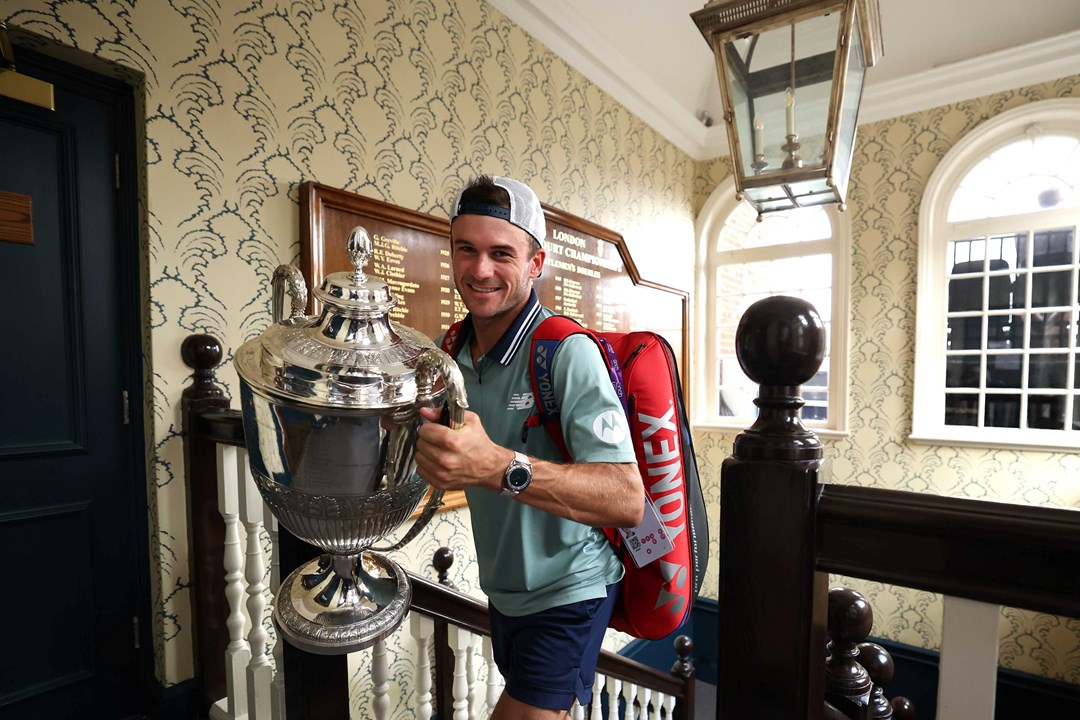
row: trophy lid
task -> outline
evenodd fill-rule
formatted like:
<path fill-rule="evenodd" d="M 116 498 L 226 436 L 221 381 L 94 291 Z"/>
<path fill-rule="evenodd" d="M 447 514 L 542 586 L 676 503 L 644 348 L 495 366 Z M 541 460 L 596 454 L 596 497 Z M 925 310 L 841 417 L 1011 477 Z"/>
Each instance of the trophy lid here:
<path fill-rule="evenodd" d="M 281 315 L 280 282 L 287 283 L 292 292 L 292 318 L 275 317 L 275 324 L 240 347 L 234 361 L 239 376 L 255 391 L 298 404 L 342 408 L 379 409 L 414 403 L 418 393 L 415 370 L 420 354 L 434 346 L 431 340 L 419 332 L 389 320 L 388 311 L 398 303 L 386 283 L 362 272 L 372 255 L 373 243 L 365 229 L 357 226 L 348 238 L 347 253 L 354 270 L 329 274 L 313 293 L 324 305 L 319 316 L 303 316 L 306 297 L 303 278 L 293 265 L 282 266 L 275 274 L 275 315 Z"/>

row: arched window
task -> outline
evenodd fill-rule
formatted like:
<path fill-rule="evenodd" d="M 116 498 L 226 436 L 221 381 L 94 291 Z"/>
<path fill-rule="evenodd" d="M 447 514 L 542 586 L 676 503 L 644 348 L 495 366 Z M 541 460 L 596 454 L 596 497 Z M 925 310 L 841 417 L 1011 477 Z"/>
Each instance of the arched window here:
<path fill-rule="evenodd" d="M 822 316 L 828 335 L 828 352 L 817 375 L 802 387 L 804 423 L 824 433 L 846 430 L 849 247 L 847 218 L 832 206 L 820 206 L 766 214 L 759 222 L 756 211 L 747 203 L 736 200 L 733 179 L 716 188 L 696 222 L 699 245 L 699 273 L 696 284 L 699 347 L 695 353 L 698 368 L 694 407 L 696 423 L 744 429 L 755 419 L 758 410 L 753 403 L 759 388 L 744 375 L 735 354 L 735 331 L 743 312 L 757 300 L 773 295 L 796 296 L 810 301 Z"/>
<path fill-rule="evenodd" d="M 1080 360 L 1078 356 L 1078 294 L 1080 202 L 1080 99 L 1061 99 L 1035 103 L 1003 114 L 974 129 L 945 156 L 928 183 L 920 215 L 915 389 L 912 439 L 995 446 L 1080 447 Z"/>

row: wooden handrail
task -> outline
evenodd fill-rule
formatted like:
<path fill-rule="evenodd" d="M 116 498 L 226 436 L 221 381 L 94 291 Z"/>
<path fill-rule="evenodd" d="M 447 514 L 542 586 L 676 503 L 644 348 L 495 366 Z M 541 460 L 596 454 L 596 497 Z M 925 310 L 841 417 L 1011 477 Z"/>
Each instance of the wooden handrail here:
<path fill-rule="evenodd" d="M 477 634 L 490 636 L 490 629 L 487 607 L 485 603 L 424 577 L 408 572 L 413 584 L 412 610 L 439 620 L 447 622 Z M 664 672 L 609 651 L 603 651 L 596 670 L 607 676 L 641 685 L 681 699 L 685 694 L 685 682 L 669 672 Z"/>
<path fill-rule="evenodd" d="M 230 409 L 215 409 L 195 413 L 192 417 L 192 432 L 195 437 L 209 442 L 240 447 L 246 447 L 241 411 Z"/>
<path fill-rule="evenodd" d="M 816 569 L 986 602 L 1080 618 L 1080 575 L 1068 571 L 1080 557 L 1080 510 L 1029 506 L 855 486 L 823 485 L 816 506 Z"/>

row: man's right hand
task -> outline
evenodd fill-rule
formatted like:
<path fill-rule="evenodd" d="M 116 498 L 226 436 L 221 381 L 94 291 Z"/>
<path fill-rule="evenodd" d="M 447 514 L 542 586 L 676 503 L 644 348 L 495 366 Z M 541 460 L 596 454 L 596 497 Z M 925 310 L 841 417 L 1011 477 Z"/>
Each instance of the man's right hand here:
<path fill-rule="evenodd" d="M 417 471 L 421 478 L 435 488 L 446 490 L 462 490 L 473 487 L 485 487 L 496 493 L 501 492 L 503 475 L 513 456 L 513 452 L 494 443 L 486 433 L 477 414 L 470 411 L 465 412 L 464 424 L 461 428 L 453 429 L 439 423 L 441 408 L 420 408 L 420 414 L 427 421 L 420 427 L 416 453 Z"/>

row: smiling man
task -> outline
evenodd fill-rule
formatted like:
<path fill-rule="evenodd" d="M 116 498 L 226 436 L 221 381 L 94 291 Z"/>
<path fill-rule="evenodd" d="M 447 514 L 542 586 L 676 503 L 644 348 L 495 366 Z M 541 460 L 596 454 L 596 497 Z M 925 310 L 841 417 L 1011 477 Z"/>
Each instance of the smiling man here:
<path fill-rule="evenodd" d="M 597 658 L 618 591 L 623 568 L 600 527 L 633 527 L 642 520 L 644 495 L 623 413 L 600 354 L 587 336 L 573 336 L 561 343 L 551 360 L 555 395 L 561 408 L 564 439 L 574 461 L 566 464 L 557 446 L 542 427 L 530 426 L 535 407 L 529 376 L 529 352 L 533 331 L 552 311 L 541 306 L 532 284 L 544 268 L 546 230 L 543 211 L 533 190 L 516 179 L 483 175 L 465 185 L 451 207 L 451 244 L 455 287 L 470 312 L 451 337 L 452 353 L 462 372 L 471 409 L 458 431 L 431 422 L 421 427 L 417 450 L 418 473 L 432 486 L 448 490 L 465 489 L 469 504 L 481 586 L 488 596 L 495 658 L 507 686 L 491 718 L 537 720 L 565 717 L 575 698 L 584 706 L 590 701 Z M 621 432 L 611 432 L 611 417 L 624 424 Z M 438 410 L 422 410 L 426 420 L 437 420 Z"/>

